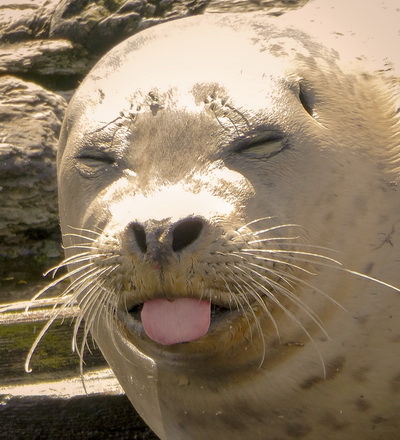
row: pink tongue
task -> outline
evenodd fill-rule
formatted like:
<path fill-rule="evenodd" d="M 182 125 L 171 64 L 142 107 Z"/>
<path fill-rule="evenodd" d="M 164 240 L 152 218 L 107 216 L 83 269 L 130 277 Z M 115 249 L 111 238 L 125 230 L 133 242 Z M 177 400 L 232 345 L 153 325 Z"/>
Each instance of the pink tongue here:
<path fill-rule="evenodd" d="M 145 302 L 142 309 L 141 316 L 144 329 L 148 337 L 157 342 L 164 345 L 170 345 L 183 342 L 188 342 L 198 339 L 207 333 L 210 325 L 211 313 L 211 306 L 210 302 L 189 298 L 179 298 L 171 301 L 164 299 L 157 299 Z"/>

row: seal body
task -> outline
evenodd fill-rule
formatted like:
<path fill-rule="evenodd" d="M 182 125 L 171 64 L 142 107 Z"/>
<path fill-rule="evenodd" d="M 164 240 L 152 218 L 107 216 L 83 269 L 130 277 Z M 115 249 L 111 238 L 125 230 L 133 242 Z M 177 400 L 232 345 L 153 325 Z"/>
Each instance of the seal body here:
<path fill-rule="evenodd" d="M 136 409 L 161 439 L 294 439 L 397 439 L 400 427 L 400 316 L 399 233 L 400 229 L 398 77 L 394 66 L 372 70 L 362 58 L 343 59 L 338 51 L 294 24 L 295 13 L 278 19 L 264 15 L 226 15 L 192 18 L 151 28 L 117 46 L 102 59 L 80 86 L 69 107 L 62 131 L 58 158 L 60 214 L 74 298 L 79 302 L 85 322 Z"/>

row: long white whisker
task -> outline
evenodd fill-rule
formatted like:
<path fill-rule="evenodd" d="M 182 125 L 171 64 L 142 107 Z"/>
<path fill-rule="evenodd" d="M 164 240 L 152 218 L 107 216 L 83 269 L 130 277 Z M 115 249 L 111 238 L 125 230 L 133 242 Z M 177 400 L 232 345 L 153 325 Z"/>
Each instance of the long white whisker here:
<path fill-rule="evenodd" d="M 60 308 L 55 311 L 46 323 L 45 325 L 39 333 L 32 345 L 30 349 L 26 358 L 25 365 L 25 371 L 29 373 L 32 371 L 30 364 L 32 356 L 36 348 L 43 337 L 49 328 L 63 311 L 65 308 L 69 307 L 72 303 L 72 297 L 67 302 L 63 304 Z"/>
<path fill-rule="evenodd" d="M 338 266 L 342 266 L 342 264 L 337 260 L 330 257 L 324 255 L 307 252 L 293 250 L 271 249 L 265 249 L 250 248 L 246 249 L 241 249 L 241 253 L 248 252 L 256 252 L 274 254 L 282 254 L 290 256 L 292 255 L 296 255 L 314 257 L 318 259 L 329 261 L 338 265 Z"/>
<path fill-rule="evenodd" d="M 55 266 L 47 270 L 44 274 L 44 276 L 46 276 L 50 274 L 51 272 L 55 271 L 55 272 L 62 268 L 66 267 L 71 262 L 82 257 L 84 257 L 90 255 L 90 252 L 84 252 L 67 258 L 65 259 Z"/>
<path fill-rule="evenodd" d="M 93 244 L 80 243 L 78 243 L 73 245 L 67 246 L 63 246 L 63 250 L 67 250 L 84 249 L 92 250 L 96 250 L 100 249 L 96 246 L 91 245 Z"/>
<path fill-rule="evenodd" d="M 279 334 L 279 330 L 276 322 L 274 318 L 266 305 L 262 299 L 258 296 L 257 302 L 261 305 L 267 314 L 267 315 L 272 322 L 277 334 L 278 338 L 280 338 Z M 243 282 L 252 292 L 253 288 L 248 282 L 247 282 L 241 278 L 241 282 Z M 248 275 L 244 270 L 239 267 L 238 268 L 235 264 L 235 268 L 242 272 L 244 275 L 248 276 Z M 229 269 L 233 276 L 235 276 L 235 274 L 228 265 L 227 268 Z"/>
<path fill-rule="evenodd" d="M 260 283 L 256 281 L 248 274 L 244 271 L 243 273 L 248 277 L 253 284 L 257 287 L 281 309 L 304 333 L 310 341 L 314 347 L 320 359 L 323 370 L 323 376 L 326 377 L 326 369 L 324 361 L 320 351 L 313 338 L 309 332 L 293 313 L 284 306 L 280 302 L 267 288 Z M 325 335 L 329 338 L 325 330 L 318 321 L 316 321 L 311 315 L 309 319 L 312 319 L 318 327 L 322 330 Z"/>
<path fill-rule="evenodd" d="M 37 346 L 49 328 L 63 311 L 64 309 L 73 305 L 76 299 L 76 295 L 68 296 L 65 294 L 73 289 L 76 289 L 76 285 L 80 285 L 86 281 L 93 274 L 91 273 L 97 269 L 91 269 L 90 271 L 83 274 L 70 285 L 62 294 L 64 301 L 59 303 L 54 306 L 54 312 L 51 316 L 48 321 L 39 333 L 32 345 L 28 353 L 25 363 L 25 369 L 27 372 L 31 372 L 30 364 L 32 356 Z M 55 310 L 55 307 L 61 303 L 61 307 Z M 28 304 L 26 311 L 30 308 Z"/>
<path fill-rule="evenodd" d="M 248 255 L 253 257 L 254 259 L 264 261 L 271 263 L 275 263 L 279 264 L 284 265 L 293 269 L 296 269 L 309 275 L 316 275 L 315 273 L 308 270 L 303 267 L 288 261 L 276 259 L 274 258 L 267 258 L 258 256 L 249 252 L 247 252 L 242 255 Z M 261 268 L 265 268 L 264 266 L 256 265 Z M 240 252 L 234 252 L 240 254 L 242 253 Z"/>
<path fill-rule="evenodd" d="M 71 233 L 67 233 L 62 235 L 64 236 L 62 237 L 73 237 L 83 239 L 89 242 L 94 242 L 96 241 L 98 237 L 95 238 L 86 236 L 81 234 Z"/>
<path fill-rule="evenodd" d="M 238 232 L 242 231 L 243 229 L 247 229 L 249 226 L 262 221 L 276 219 L 276 217 L 269 216 L 271 217 L 265 217 L 253 220 L 254 221 L 251 221 L 237 229 Z"/>
<path fill-rule="evenodd" d="M 93 263 L 91 263 L 86 265 L 81 266 L 73 271 L 65 274 L 51 283 L 36 294 L 34 296 L 26 307 L 25 311 L 26 313 L 29 309 L 31 304 L 33 304 L 39 297 L 50 289 L 58 284 L 63 281 L 67 279 L 71 276 L 76 274 L 84 270 L 93 265 Z"/>
<path fill-rule="evenodd" d="M 80 324 L 86 314 L 86 310 L 87 302 L 91 299 L 93 290 L 97 290 L 98 284 L 92 280 L 96 280 L 103 275 L 109 270 L 109 267 L 99 269 L 99 267 L 87 277 L 83 281 L 80 285 L 76 290 L 76 296 L 80 297 L 79 301 L 80 317 L 76 320 L 74 328 L 73 336 L 72 340 L 73 340 L 72 350 L 74 351 L 77 349 L 76 342 L 76 338 Z M 85 289 L 90 286 L 91 285 L 88 291 L 84 292 Z"/>
<path fill-rule="evenodd" d="M 274 268 L 274 272 L 281 277 L 286 277 L 299 284 L 301 284 L 310 288 L 314 291 L 320 294 L 345 312 L 347 312 L 347 309 L 337 301 L 335 299 L 328 295 L 323 291 L 311 284 L 301 278 L 287 272 Z"/>
<path fill-rule="evenodd" d="M 245 237 L 246 235 L 257 236 L 265 233 L 269 233 L 273 231 L 279 230 L 285 228 L 293 227 L 294 228 L 298 228 L 304 230 L 304 228 L 297 224 L 286 224 L 284 225 L 280 225 L 261 230 L 256 231 L 252 231 L 247 234 L 243 234 Z M 251 240 L 250 244 L 253 243 Z"/>
<path fill-rule="evenodd" d="M 332 248 L 321 246 L 315 245 L 308 243 L 301 243 L 293 241 L 300 237 L 271 237 L 269 238 L 265 238 L 260 240 L 256 239 L 257 243 L 261 242 L 269 244 L 270 242 L 278 244 L 280 248 L 291 246 L 295 250 L 300 250 L 303 248 L 309 248 L 317 250 L 326 251 L 334 253 L 341 254 L 341 252 Z M 251 248 L 252 251 L 258 251 L 263 249 L 257 248 Z M 280 242 L 281 241 L 291 241 L 290 243 Z M 267 249 L 265 250 L 273 251 L 273 249 Z M 283 248 L 278 250 L 284 250 Z"/>
<path fill-rule="evenodd" d="M 324 328 L 318 316 L 310 307 L 305 304 L 295 295 L 276 281 L 259 273 L 258 271 L 246 266 L 245 267 L 246 269 L 266 282 L 278 292 L 285 296 L 288 299 L 295 304 L 309 316 L 313 321 L 323 332 L 328 339 L 330 339 Z M 252 279 L 253 282 L 258 284 L 264 288 L 267 293 L 268 291 L 267 297 L 272 296 L 274 302 L 281 304 L 280 302 L 272 292 L 263 285 Z M 267 271 L 274 275 L 274 270 L 269 270 Z M 245 272 L 247 276 L 250 276 Z"/>
<path fill-rule="evenodd" d="M 365 274 L 360 273 L 356 271 L 350 270 L 352 269 L 343 268 L 331 267 L 334 269 L 338 269 L 343 271 L 347 273 L 355 275 L 363 279 L 369 280 L 386 287 L 400 293 L 400 288 L 398 288 L 390 284 L 373 277 L 371 277 Z"/>
<path fill-rule="evenodd" d="M 247 282 L 242 279 L 241 281 L 245 283 L 249 289 L 247 296 L 242 287 L 240 287 L 242 298 L 246 299 L 247 305 L 248 303 L 248 308 L 253 317 L 253 319 L 262 342 L 262 349 L 261 358 L 260 362 L 259 367 L 261 367 L 265 359 L 266 351 L 265 337 L 260 323 L 258 318 L 257 318 L 256 314 L 248 300 L 247 297 L 249 295 L 254 299 L 265 312 L 272 322 L 275 328 L 277 334 L 279 339 L 279 330 L 276 324 L 276 322 L 269 310 L 267 306 L 262 299 Z M 238 283 L 236 287 L 239 287 Z"/>
<path fill-rule="evenodd" d="M 74 227 L 69 225 L 68 228 L 76 230 L 76 231 L 85 232 L 91 233 L 99 236 L 102 234 L 93 230 L 83 228 L 79 227 Z M 68 233 L 64 234 L 62 235 L 64 236 L 68 234 Z"/>

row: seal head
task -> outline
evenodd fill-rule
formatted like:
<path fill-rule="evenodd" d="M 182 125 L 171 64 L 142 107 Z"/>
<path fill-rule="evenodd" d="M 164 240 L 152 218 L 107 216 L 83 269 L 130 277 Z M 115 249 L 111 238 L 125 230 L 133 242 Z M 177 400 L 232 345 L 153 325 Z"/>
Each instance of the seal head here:
<path fill-rule="evenodd" d="M 400 208 L 397 181 L 399 177 L 399 119 L 395 73 L 347 69 L 336 50 L 324 46 L 302 30 L 267 16 L 247 14 L 192 18 L 151 28 L 119 45 L 103 58 L 87 77 L 72 100 L 63 127 L 58 158 L 60 213 L 74 300 L 78 300 L 87 331 L 91 332 L 134 406 L 161 439 L 231 439 L 353 438 L 394 440 L 399 435 L 400 367 L 395 360 L 400 346 L 399 294 L 392 286 L 399 286 L 398 259 Z"/>

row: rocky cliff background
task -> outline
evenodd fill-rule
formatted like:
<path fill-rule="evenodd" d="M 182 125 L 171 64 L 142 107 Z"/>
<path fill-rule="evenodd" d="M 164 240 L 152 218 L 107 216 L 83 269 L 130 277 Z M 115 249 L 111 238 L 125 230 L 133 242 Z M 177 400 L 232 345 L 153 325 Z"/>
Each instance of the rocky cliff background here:
<path fill-rule="evenodd" d="M 57 192 L 55 163 L 58 137 L 67 103 L 82 79 L 99 58 L 112 47 L 129 36 L 151 26 L 166 21 L 203 13 L 242 12 L 261 10 L 278 15 L 289 9 L 302 6 L 307 0 L 140 0 L 0 0 L 0 302 L 9 302 L 29 297 L 43 284 L 42 273 L 62 259 L 61 239 L 58 222 Z"/>

